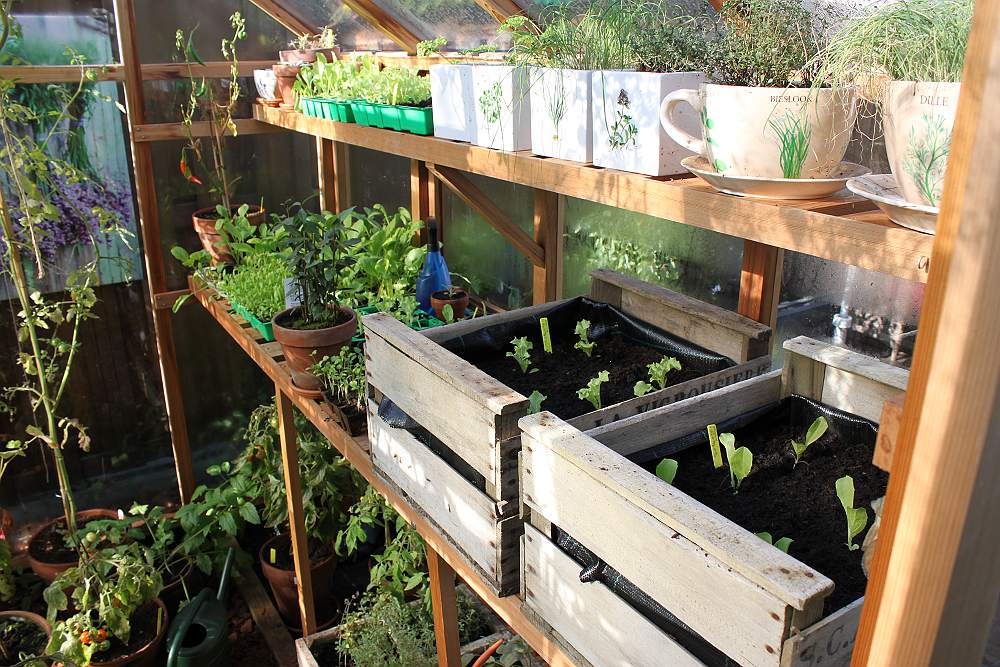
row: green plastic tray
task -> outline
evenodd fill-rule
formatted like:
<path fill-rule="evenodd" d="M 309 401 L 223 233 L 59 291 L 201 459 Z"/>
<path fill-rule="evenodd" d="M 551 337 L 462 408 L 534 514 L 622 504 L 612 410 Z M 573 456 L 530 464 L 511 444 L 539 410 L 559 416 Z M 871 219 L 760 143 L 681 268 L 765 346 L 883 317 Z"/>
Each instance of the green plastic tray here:
<path fill-rule="evenodd" d="M 236 302 L 230 301 L 230 304 L 234 311 L 250 323 L 253 328 L 261 334 L 265 341 L 270 342 L 275 342 L 272 324 L 270 321 L 266 322 L 262 322 L 245 308 Z"/>

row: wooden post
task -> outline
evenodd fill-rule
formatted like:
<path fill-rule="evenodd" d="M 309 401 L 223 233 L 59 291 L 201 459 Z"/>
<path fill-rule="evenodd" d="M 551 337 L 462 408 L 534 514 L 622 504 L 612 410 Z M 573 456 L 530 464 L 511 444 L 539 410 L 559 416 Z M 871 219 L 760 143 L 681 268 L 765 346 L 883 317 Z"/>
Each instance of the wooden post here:
<path fill-rule="evenodd" d="M 303 504 L 298 452 L 293 405 L 277 384 L 276 386 L 276 399 L 279 435 L 282 458 L 291 546 L 293 553 L 295 576 L 298 586 L 298 598 L 303 637 L 313 633 L 317 630 L 310 566 L 308 540 L 305 530 Z"/>
<path fill-rule="evenodd" d="M 461 658 L 455 585 L 456 573 L 448 563 L 443 560 L 428 543 L 425 548 L 431 588 L 435 634 L 439 667 L 461 667 Z"/>
<path fill-rule="evenodd" d="M 995 219 L 1000 197 L 1000 117 L 994 111 L 1000 103 L 1000 1 L 976 2 L 929 276 L 899 438 L 896 445 L 879 537 L 852 664 L 875 666 L 979 665 L 1000 592 L 1000 486 L 996 481 L 1000 471 L 1000 349 L 993 334 L 1000 319 L 1000 238 Z"/>
<path fill-rule="evenodd" d="M 744 241 L 738 313 L 772 328 L 776 327 L 778 299 L 779 300 L 784 251 L 775 247 L 752 241 Z"/>
<path fill-rule="evenodd" d="M 564 240 L 564 218 L 559 194 L 535 189 L 533 222 L 534 228 L 534 241 L 544 249 L 544 266 L 533 266 L 533 304 L 539 304 L 557 300 L 561 297 L 563 280 L 562 272 Z"/>
<path fill-rule="evenodd" d="M 437 219 L 438 227 L 438 237 L 441 242 L 444 238 L 444 228 L 442 194 L 439 182 L 430 171 L 424 162 L 413 159 L 411 163 L 410 177 L 411 193 L 411 213 L 414 218 L 425 221 L 431 218 Z M 414 241 L 420 245 L 427 244 L 427 237 L 426 228 L 420 230 L 419 237 Z"/>
<path fill-rule="evenodd" d="M 129 125 L 140 229 L 148 289 L 157 348 L 161 380 L 175 463 L 176 474 L 181 502 L 188 502 L 195 488 L 184 406 L 173 334 L 173 324 L 169 307 L 157 307 L 157 294 L 166 291 L 166 281 L 163 259 L 150 143 L 137 142 L 135 132 L 136 126 L 146 122 L 142 86 L 142 68 L 139 60 L 133 0 L 115 0 L 114 7 L 118 36 L 118 44 L 124 68 L 124 87 Z"/>
<path fill-rule="evenodd" d="M 338 212 L 350 207 L 350 193 L 349 168 L 347 160 L 347 148 L 344 144 L 327 139 L 316 137 L 318 178 L 321 209 L 333 212 Z"/>

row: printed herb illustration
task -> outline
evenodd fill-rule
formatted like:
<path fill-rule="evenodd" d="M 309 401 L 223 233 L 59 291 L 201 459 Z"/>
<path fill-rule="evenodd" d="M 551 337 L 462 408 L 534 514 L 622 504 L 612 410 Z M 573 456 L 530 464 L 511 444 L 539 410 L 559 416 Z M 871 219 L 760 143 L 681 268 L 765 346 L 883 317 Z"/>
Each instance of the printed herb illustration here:
<path fill-rule="evenodd" d="M 503 96 L 501 83 L 498 81 L 483 92 L 479 99 L 480 108 L 486 119 L 489 124 L 495 124 L 499 122 L 501 117 L 501 108 Z"/>
<path fill-rule="evenodd" d="M 847 523 L 847 545 L 851 551 L 859 549 L 861 544 L 855 544 L 854 540 L 866 527 L 868 519 L 867 510 L 863 507 L 854 508 L 855 487 L 853 478 L 848 475 L 838 479 L 835 483 L 836 493 L 845 511 Z"/>
<path fill-rule="evenodd" d="M 915 181 L 922 195 L 930 205 L 937 206 L 941 196 L 946 165 L 950 149 L 951 129 L 946 125 L 947 121 L 945 117 L 935 114 L 924 114 L 922 118 L 925 132 L 918 140 L 916 128 L 911 128 L 904 164 L 904 169 Z"/>
<path fill-rule="evenodd" d="M 577 394 L 580 399 L 590 401 L 596 410 L 601 409 L 601 385 L 609 380 L 610 376 L 608 371 L 600 371 L 598 376 L 589 380 L 587 386 L 578 390 Z"/>
<path fill-rule="evenodd" d="M 767 124 L 775 133 L 780 145 L 779 159 L 784 178 L 800 178 L 803 166 L 808 154 L 812 128 L 803 114 L 794 114 L 790 112 L 778 118 L 770 118 Z"/>
<path fill-rule="evenodd" d="M 545 91 L 544 95 L 546 112 L 551 123 L 554 131 L 552 138 L 555 141 L 560 141 L 559 133 L 561 124 L 566 115 L 567 107 L 564 74 L 562 70 L 558 70 L 557 75 L 558 81 L 553 91 Z"/>
<path fill-rule="evenodd" d="M 713 138 L 711 132 L 714 128 L 714 122 L 708 115 L 707 107 L 703 107 L 700 113 L 700 117 L 703 128 L 703 136 L 706 143 L 709 147 L 709 152 L 712 157 L 711 160 L 713 166 L 717 172 L 722 173 L 729 167 L 723 160 L 714 157 L 714 151 L 711 149 L 719 147 L 718 142 Z"/>
<path fill-rule="evenodd" d="M 630 112 L 630 98 L 623 88 L 619 93 L 616 102 L 614 111 L 615 115 L 614 121 L 609 128 L 609 146 L 614 149 L 622 149 L 636 146 L 636 138 L 638 134 L 638 129 Z"/>

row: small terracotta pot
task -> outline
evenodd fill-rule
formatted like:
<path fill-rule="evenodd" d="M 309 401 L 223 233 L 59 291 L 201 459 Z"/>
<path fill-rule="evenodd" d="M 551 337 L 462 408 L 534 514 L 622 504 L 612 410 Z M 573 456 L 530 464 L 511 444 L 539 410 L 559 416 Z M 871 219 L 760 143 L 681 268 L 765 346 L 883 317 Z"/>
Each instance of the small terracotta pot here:
<path fill-rule="evenodd" d="M 192 215 L 192 222 L 204 249 L 208 252 L 212 259 L 213 264 L 224 264 L 232 262 L 232 258 L 228 251 L 228 247 L 219 233 L 216 229 L 217 218 L 209 216 L 216 213 L 216 207 L 207 207 L 195 211 Z M 246 217 L 252 225 L 259 225 L 266 220 L 266 210 L 258 205 L 251 205 Z"/>
<path fill-rule="evenodd" d="M 169 624 L 169 614 L 163 602 L 158 598 L 154 598 L 153 602 L 155 606 L 153 610 L 154 615 L 156 607 L 162 609 L 162 620 L 159 632 L 152 640 L 134 652 L 111 661 L 103 662 L 95 660 L 91 662 L 92 667 L 156 667 L 165 664 L 166 658 L 163 654 L 163 645 Z"/>
<path fill-rule="evenodd" d="M 332 48 L 310 49 L 292 49 L 279 51 L 279 59 L 282 64 L 288 64 L 297 65 L 316 62 L 318 54 L 323 54 L 328 63 L 338 59 L 340 54 L 340 50 L 337 46 Z"/>
<path fill-rule="evenodd" d="M 294 84 L 300 69 L 300 65 L 293 65 L 280 63 L 272 65 L 272 69 L 275 74 L 278 93 L 281 99 L 281 103 L 280 107 L 286 110 L 294 110 L 295 96 L 293 89 Z"/>
<path fill-rule="evenodd" d="M 63 522 L 64 518 L 60 517 L 45 524 L 34 531 L 28 541 L 27 560 L 33 572 L 47 584 L 51 584 L 60 573 L 78 564 L 78 558 L 68 562 L 52 563 L 36 560 L 32 554 L 32 543 L 47 529 L 55 524 Z M 117 511 L 108 509 L 94 509 L 77 512 L 77 523 L 81 526 L 89 521 L 99 519 L 114 519 L 118 517 Z"/>
<path fill-rule="evenodd" d="M 9 611 L 0 611 L 0 621 L 7 619 L 23 619 L 37 626 L 43 630 L 47 636 L 46 645 L 51 637 L 51 627 L 45 618 L 32 612 L 20 610 L 13 610 Z M 43 652 L 46 646 L 42 646 Z"/>
<path fill-rule="evenodd" d="M 283 619 L 290 625 L 298 626 L 300 620 L 298 602 L 297 582 L 294 571 L 281 569 L 270 564 L 269 557 L 270 549 L 280 550 L 287 549 L 290 543 L 290 537 L 287 533 L 275 536 L 263 544 L 259 553 L 260 566 L 268 582 L 275 600 L 276 606 Z M 335 554 L 331 552 L 330 556 L 310 565 L 313 593 L 315 601 L 327 601 L 333 596 L 333 576 L 336 570 L 337 560 Z"/>
<path fill-rule="evenodd" d="M 437 318 L 442 321 L 446 321 L 442 313 L 444 306 L 450 304 L 452 307 L 455 320 L 463 318 L 470 301 L 468 293 L 464 290 L 456 290 L 456 297 L 448 298 L 448 290 L 442 290 L 431 294 L 431 304 Z"/>
<path fill-rule="evenodd" d="M 306 395 L 321 398 L 322 385 L 319 379 L 309 371 L 314 364 L 328 356 L 335 355 L 348 344 L 357 332 L 357 317 L 353 310 L 345 307 L 339 307 L 339 311 L 350 316 L 346 321 L 331 327 L 308 330 L 299 330 L 286 327 L 294 320 L 298 313 L 298 308 L 287 309 L 274 316 L 272 323 L 275 338 L 280 344 L 291 373 L 295 389 Z"/>

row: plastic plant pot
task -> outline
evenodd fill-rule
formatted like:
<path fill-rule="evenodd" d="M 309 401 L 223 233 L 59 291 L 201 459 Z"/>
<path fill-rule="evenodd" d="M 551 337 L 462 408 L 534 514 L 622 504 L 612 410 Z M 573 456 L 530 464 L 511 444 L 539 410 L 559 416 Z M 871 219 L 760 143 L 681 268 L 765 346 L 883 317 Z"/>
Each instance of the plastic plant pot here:
<path fill-rule="evenodd" d="M 368 119 L 369 126 L 380 128 L 385 128 L 378 108 L 375 104 L 367 102 L 362 102 L 362 107 Z"/>
<path fill-rule="evenodd" d="M 272 322 L 263 322 L 241 305 L 235 302 L 230 301 L 231 306 L 235 312 L 249 322 L 254 329 L 260 333 L 266 342 L 275 342 L 273 330 Z"/>
<path fill-rule="evenodd" d="M 427 136 L 433 135 L 434 129 L 432 107 L 405 107 L 398 107 L 401 115 L 401 129 L 415 134 Z"/>
<path fill-rule="evenodd" d="M 299 101 L 299 108 L 302 113 L 308 116 L 315 116 L 314 98 L 301 98 Z"/>
<path fill-rule="evenodd" d="M 336 105 L 338 113 L 338 120 L 347 123 L 356 123 L 353 109 L 350 103 L 342 101 L 337 101 Z"/>
<path fill-rule="evenodd" d="M 359 101 L 353 101 L 349 104 L 352 110 L 357 124 L 368 127 L 372 126 L 369 116 L 366 103 Z"/>
<path fill-rule="evenodd" d="M 398 131 L 402 131 L 401 118 L 401 111 L 400 107 L 392 105 L 381 105 L 377 105 L 382 119 L 382 128 Z"/>

